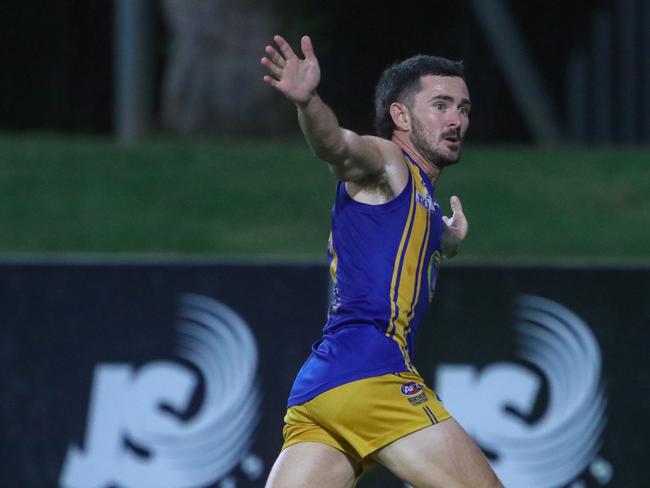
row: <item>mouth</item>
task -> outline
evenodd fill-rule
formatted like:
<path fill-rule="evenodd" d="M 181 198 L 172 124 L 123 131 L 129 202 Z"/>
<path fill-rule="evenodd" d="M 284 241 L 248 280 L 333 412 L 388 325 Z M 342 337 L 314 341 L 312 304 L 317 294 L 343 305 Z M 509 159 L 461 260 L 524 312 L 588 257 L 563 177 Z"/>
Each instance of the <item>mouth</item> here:
<path fill-rule="evenodd" d="M 454 146 L 459 146 L 461 142 L 461 138 L 457 131 L 452 131 L 454 132 L 449 132 L 445 133 L 442 135 L 442 139 L 447 142 Z"/>
<path fill-rule="evenodd" d="M 457 136 L 447 136 L 449 137 L 444 137 L 443 140 L 444 141 L 448 143 L 447 145 L 450 150 L 456 151 L 460 149 L 461 142 L 461 138 Z"/>

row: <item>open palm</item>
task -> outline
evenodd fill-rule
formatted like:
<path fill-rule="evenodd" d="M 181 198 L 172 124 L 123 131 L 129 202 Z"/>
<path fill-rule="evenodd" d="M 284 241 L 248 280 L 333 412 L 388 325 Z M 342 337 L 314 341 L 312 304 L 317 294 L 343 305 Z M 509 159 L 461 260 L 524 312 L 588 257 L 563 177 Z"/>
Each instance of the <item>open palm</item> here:
<path fill-rule="evenodd" d="M 303 36 L 301 40 L 301 47 L 304 59 L 299 58 L 285 39 L 277 34 L 274 39 L 278 49 L 268 44 L 265 49 L 267 55 L 261 59 L 261 63 L 269 70 L 270 75 L 264 75 L 264 81 L 285 95 L 291 101 L 298 104 L 303 104 L 309 101 L 320 81 L 320 67 L 314 52 L 311 40 L 308 36 Z"/>

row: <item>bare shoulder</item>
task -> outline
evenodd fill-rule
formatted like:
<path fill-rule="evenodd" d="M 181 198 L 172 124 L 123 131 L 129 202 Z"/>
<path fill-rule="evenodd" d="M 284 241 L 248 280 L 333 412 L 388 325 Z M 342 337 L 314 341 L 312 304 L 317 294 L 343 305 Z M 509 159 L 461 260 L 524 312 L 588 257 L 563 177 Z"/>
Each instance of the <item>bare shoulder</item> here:
<path fill-rule="evenodd" d="M 387 170 L 402 167 L 406 168 L 404 164 L 404 156 L 399 146 L 390 140 L 376 136 L 366 135 L 361 137 L 365 143 L 374 147 L 378 155 L 383 162 L 383 165 Z"/>
<path fill-rule="evenodd" d="M 379 170 L 365 175 L 361 178 L 353 180 L 347 180 L 347 188 L 353 198 L 364 203 L 375 204 L 385 203 L 401 193 L 408 181 L 408 168 L 402 151 L 393 141 L 374 136 L 362 136 L 365 145 L 372 147 L 372 152 L 375 158 L 381 162 L 378 166 Z"/>

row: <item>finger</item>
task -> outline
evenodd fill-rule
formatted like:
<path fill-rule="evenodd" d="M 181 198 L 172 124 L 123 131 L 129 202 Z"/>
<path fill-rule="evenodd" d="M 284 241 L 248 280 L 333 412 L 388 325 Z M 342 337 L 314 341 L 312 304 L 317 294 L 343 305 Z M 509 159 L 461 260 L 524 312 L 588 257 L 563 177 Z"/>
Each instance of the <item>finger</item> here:
<path fill-rule="evenodd" d="M 304 56 L 304 58 L 315 62 L 316 58 L 314 51 L 312 42 L 309 36 L 304 35 L 301 39 L 301 48 Z"/>
<path fill-rule="evenodd" d="M 278 35 L 274 36 L 274 40 L 280 49 L 280 51 L 286 60 L 296 57 L 295 54 L 290 46 L 284 38 Z"/>
<path fill-rule="evenodd" d="M 446 216 L 443 216 L 442 219 L 445 224 L 449 227 L 451 227 L 453 224 L 453 218 L 450 218 Z"/>
<path fill-rule="evenodd" d="M 279 86 L 279 81 L 270 76 L 266 75 L 263 78 L 264 82 L 265 82 L 273 87 L 277 89 L 279 89 L 278 84 Z"/>
<path fill-rule="evenodd" d="M 283 70 L 275 64 L 268 58 L 264 56 L 261 60 L 261 64 L 263 64 L 271 73 L 274 77 L 280 79 L 282 74 Z"/>
<path fill-rule="evenodd" d="M 286 63 L 286 61 L 280 54 L 276 49 L 269 45 L 267 45 L 265 49 L 265 51 L 270 59 L 277 65 L 283 68 Z"/>
<path fill-rule="evenodd" d="M 450 198 L 450 202 L 451 208 L 454 214 L 458 213 L 462 214 L 463 212 L 462 205 L 460 200 L 458 196 L 453 196 Z"/>

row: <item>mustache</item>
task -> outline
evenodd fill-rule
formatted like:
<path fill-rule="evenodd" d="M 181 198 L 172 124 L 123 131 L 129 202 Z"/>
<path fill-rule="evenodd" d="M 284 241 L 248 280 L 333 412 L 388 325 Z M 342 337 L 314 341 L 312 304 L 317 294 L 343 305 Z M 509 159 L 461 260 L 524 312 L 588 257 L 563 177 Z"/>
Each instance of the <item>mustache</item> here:
<path fill-rule="evenodd" d="M 441 136 L 442 140 L 450 137 L 457 138 L 459 141 L 462 140 L 460 127 L 455 129 L 449 129 L 442 133 Z"/>

